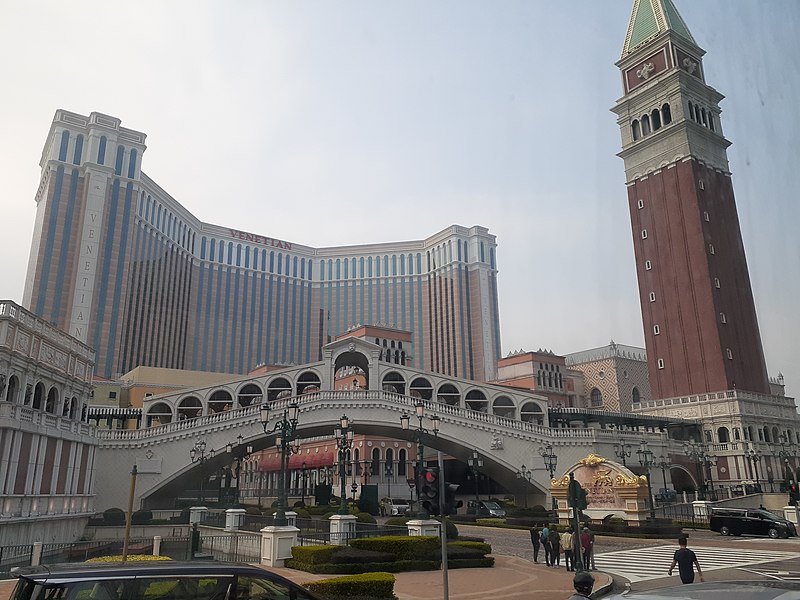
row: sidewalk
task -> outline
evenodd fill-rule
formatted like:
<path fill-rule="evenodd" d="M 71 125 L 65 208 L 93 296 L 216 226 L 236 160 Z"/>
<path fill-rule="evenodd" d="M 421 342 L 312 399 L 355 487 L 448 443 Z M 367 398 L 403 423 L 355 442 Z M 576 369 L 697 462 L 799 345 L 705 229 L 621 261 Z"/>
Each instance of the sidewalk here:
<path fill-rule="evenodd" d="M 449 598 L 455 600 L 483 599 L 489 597 L 516 599 L 563 600 L 573 593 L 572 579 L 575 574 L 562 568 L 554 569 L 517 557 L 497 555 L 494 568 L 457 569 L 449 571 L 448 586 Z M 396 573 L 395 593 L 400 600 L 441 600 L 443 596 L 443 576 L 441 571 Z M 300 583 L 333 577 L 333 575 L 315 575 L 289 569 L 271 569 L 283 576 Z M 596 591 L 612 584 L 612 578 L 604 573 L 594 572 Z"/>
<path fill-rule="evenodd" d="M 450 599 L 457 600 L 483 599 L 489 597 L 512 599 L 563 600 L 573 592 L 572 581 L 573 573 L 562 568 L 554 569 L 520 558 L 508 556 L 495 556 L 496 562 L 493 568 L 458 569 L 449 571 L 448 586 Z M 443 577 L 441 571 L 396 573 L 395 593 L 400 600 L 439 600 L 443 598 Z M 334 575 L 316 575 L 284 568 L 270 570 L 299 583 L 334 577 Z M 596 580 L 595 591 L 611 585 L 613 579 L 605 573 L 593 572 Z M 16 580 L 0 581 L 0 600 L 8 600 Z"/>

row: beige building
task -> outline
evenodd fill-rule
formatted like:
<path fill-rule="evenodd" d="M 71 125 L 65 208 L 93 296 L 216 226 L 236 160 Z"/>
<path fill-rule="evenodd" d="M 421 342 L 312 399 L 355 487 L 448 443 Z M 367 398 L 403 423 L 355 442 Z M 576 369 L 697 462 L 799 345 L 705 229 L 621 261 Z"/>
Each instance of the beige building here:
<path fill-rule="evenodd" d="M 617 412 L 631 412 L 633 404 L 643 402 L 651 398 L 648 376 L 647 356 L 644 349 L 615 343 L 612 339 L 609 345 L 566 355 L 565 364 L 569 369 L 581 373 L 582 377 L 576 379 L 576 388 L 577 394 L 581 397 L 580 406 Z"/>

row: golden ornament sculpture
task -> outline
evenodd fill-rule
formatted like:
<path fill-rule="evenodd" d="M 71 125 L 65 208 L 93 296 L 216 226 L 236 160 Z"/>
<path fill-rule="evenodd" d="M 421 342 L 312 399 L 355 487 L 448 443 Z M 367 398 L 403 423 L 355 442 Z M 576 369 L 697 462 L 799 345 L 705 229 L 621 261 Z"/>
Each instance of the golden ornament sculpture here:
<path fill-rule="evenodd" d="M 570 480 L 568 473 L 559 479 L 551 479 L 551 487 L 568 487 Z"/>
<path fill-rule="evenodd" d="M 636 487 L 642 485 L 647 485 L 647 480 L 645 476 L 639 476 L 627 477 L 622 474 L 618 474 L 615 479 L 615 485 L 622 487 Z"/>
<path fill-rule="evenodd" d="M 594 466 L 606 462 L 606 458 L 590 453 L 584 459 L 580 460 L 578 464 L 581 464 L 589 466 Z"/>

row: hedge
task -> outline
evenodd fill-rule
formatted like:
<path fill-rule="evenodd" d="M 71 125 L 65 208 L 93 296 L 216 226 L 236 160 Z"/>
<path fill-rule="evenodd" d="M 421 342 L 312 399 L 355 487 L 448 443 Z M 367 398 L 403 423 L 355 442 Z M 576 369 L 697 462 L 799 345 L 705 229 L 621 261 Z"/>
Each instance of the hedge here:
<path fill-rule="evenodd" d="M 125 525 L 126 519 L 126 514 L 122 509 L 118 508 L 108 508 L 103 513 L 103 520 L 106 525 L 113 525 L 117 526 L 121 525 Z"/>
<path fill-rule="evenodd" d="M 401 537 L 396 536 L 384 536 L 372 538 L 358 538 L 350 541 L 350 545 L 355 548 L 359 548 L 392 554 L 399 560 L 434 560 L 440 545 L 438 537 L 426 536 Z"/>
<path fill-rule="evenodd" d="M 350 547 L 346 547 L 334 554 L 331 558 L 329 562 L 335 564 L 349 563 L 358 564 L 390 562 L 394 560 L 394 555 L 388 553 Z"/>
<path fill-rule="evenodd" d="M 332 545 L 317 545 L 315 546 L 294 546 L 291 550 L 293 559 L 300 563 L 311 565 L 330 563 L 334 555 L 344 549 L 344 546 Z"/>
<path fill-rule="evenodd" d="M 376 572 L 389 572 L 393 573 L 411 571 L 425 571 L 438 570 L 440 566 L 440 560 L 396 560 L 392 562 L 356 564 L 334 564 L 330 563 L 313 565 L 301 563 L 293 559 L 289 559 L 285 561 L 285 567 L 315 574 L 354 574 Z"/>
<path fill-rule="evenodd" d="M 476 524 L 482 526 L 497 526 L 506 524 L 506 519 L 502 518 L 481 518 L 476 520 Z"/>
<path fill-rule="evenodd" d="M 151 510 L 143 509 L 134 512 L 131 517 L 131 521 L 132 525 L 145 525 L 151 523 L 153 515 Z"/>
<path fill-rule="evenodd" d="M 484 557 L 482 558 L 458 559 L 452 560 L 448 559 L 448 569 L 469 568 L 489 568 L 494 566 L 495 559 L 492 557 Z"/>
<path fill-rule="evenodd" d="M 448 542 L 448 548 L 458 547 L 472 549 L 480 552 L 485 555 L 491 553 L 492 549 L 490 544 L 484 542 L 472 541 L 459 541 Z"/>
<path fill-rule="evenodd" d="M 330 599 L 362 597 L 395 599 L 394 588 L 395 578 L 390 572 L 374 572 L 329 579 L 303 584 L 306 588 Z"/>

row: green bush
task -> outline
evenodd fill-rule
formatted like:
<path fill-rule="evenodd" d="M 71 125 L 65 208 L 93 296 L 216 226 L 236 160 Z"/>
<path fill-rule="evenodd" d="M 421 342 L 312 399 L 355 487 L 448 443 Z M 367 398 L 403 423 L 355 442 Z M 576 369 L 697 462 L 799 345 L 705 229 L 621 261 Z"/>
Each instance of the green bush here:
<path fill-rule="evenodd" d="M 330 563 L 335 564 L 349 563 L 356 564 L 391 562 L 394 560 L 394 555 L 387 553 L 350 547 L 346 547 L 334 554 L 331 558 Z"/>
<path fill-rule="evenodd" d="M 411 517 L 407 517 L 395 516 L 397 517 L 392 517 L 388 519 L 384 524 L 388 526 L 399 527 L 405 526 L 410 519 L 411 521 Z"/>
<path fill-rule="evenodd" d="M 344 548 L 343 546 L 331 545 L 320 545 L 316 546 L 294 546 L 291 550 L 293 559 L 303 564 L 314 565 L 328 563 L 332 561 L 333 556 Z"/>
<path fill-rule="evenodd" d="M 506 524 L 506 520 L 503 518 L 480 518 L 476 520 L 476 524 L 482 526 L 501 526 Z"/>
<path fill-rule="evenodd" d="M 383 536 L 372 538 L 358 538 L 350 541 L 350 546 L 358 548 L 393 554 L 398 560 L 434 560 L 439 548 L 439 537 L 427 536 L 401 537 L 395 536 Z"/>
<path fill-rule="evenodd" d="M 285 563 L 285 567 L 316 574 L 351 574 L 375 572 L 389 572 L 394 573 L 412 571 L 425 571 L 438 570 L 442 564 L 437 560 L 396 560 L 392 562 L 378 563 L 354 564 L 350 563 L 344 564 L 334 564 L 330 563 L 314 565 L 305 564 L 289 558 Z"/>
<path fill-rule="evenodd" d="M 494 557 L 484 557 L 482 558 L 458 559 L 451 560 L 453 561 L 448 560 L 448 568 L 452 569 L 465 568 L 489 568 L 494 566 Z"/>
<path fill-rule="evenodd" d="M 108 508 L 103 513 L 103 520 L 106 525 L 117 526 L 124 525 L 126 521 L 126 514 L 122 509 L 118 508 Z"/>
<path fill-rule="evenodd" d="M 305 508 L 305 502 L 301 500 L 299 500 L 294 502 L 293 507 L 294 509 L 301 508 Z"/>
<path fill-rule="evenodd" d="M 337 512 L 339 511 L 328 511 L 322 515 L 322 519 L 328 520 L 331 517 L 339 513 Z"/>
<path fill-rule="evenodd" d="M 134 525 L 144 525 L 148 524 L 152 522 L 152 510 L 142 509 L 134 512 L 131 517 L 131 523 Z"/>
<path fill-rule="evenodd" d="M 487 543 L 475 541 L 455 541 L 448 543 L 448 549 L 457 547 L 461 548 L 465 548 L 480 552 L 484 555 L 492 553 L 491 545 Z"/>
<path fill-rule="evenodd" d="M 304 519 L 310 519 L 311 517 L 309 513 L 306 509 L 300 508 L 293 508 L 292 510 L 297 513 L 297 518 Z"/>
<path fill-rule="evenodd" d="M 331 507 L 328 505 L 314 505 L 312 506 L 307 506 L 306 509 L 310 515 L 319 516 L 323 515 L 331 511 Z"/>
<path fill-rule="evenodd" d="M 390 572 L 374 572 L 328 579 L 304 584 L 306 588 L 323 596 L 330 599 L 362 597 L 393 599 L 395 578 Z"/>
<path fill-rule="evenodd" d="M 262 512 L 261 508 L 260 508 L 256 506 L 247 506 L 245 509 L 245 514 L 251 516 L 261 516 Z"/>
<path fill-rule="evenodd" d="M 373 524 L 377 523 L 376 519 L 370 514 L 366 512 L 356 512 L 355 515 L 359 523 L 369 523 Z"/>

